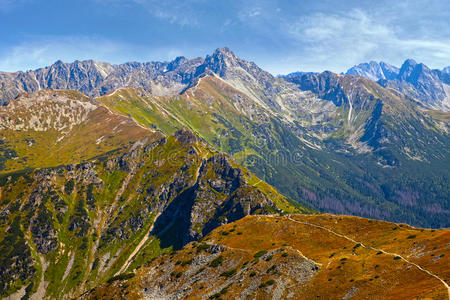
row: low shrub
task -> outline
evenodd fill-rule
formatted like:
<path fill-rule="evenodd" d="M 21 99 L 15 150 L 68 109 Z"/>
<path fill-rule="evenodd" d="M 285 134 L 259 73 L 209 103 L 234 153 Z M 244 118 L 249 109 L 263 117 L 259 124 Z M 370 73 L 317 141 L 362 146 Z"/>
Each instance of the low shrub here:
<path fill-rule="evenodd" d="M 133 273 L 124 273 L 114 276 L 107 280 L 107 283 L 111 283 L 115 281 L 122 280 L 127 280 L 132 278 L 136 275 Z"/>
<path fill-rule="evenodd" d="M 221 255 L 219 256 L 213 260 L 210 264 L 210 266 L 215 268 L 216 267 L 222 264 L 223 260 L 223 258 Z"/>
<path fill-rule="evenodd" d="M 266 254 L 268 252 L 265 250 L 261 250 L 263 251 L 260 251 L 254 254 L 254 257 L 257 258 L 258 258 Z"/>
<path fill-rule="evenodd" d="M 236 274 L 237 270 L 236 268 L 229 270 L 224 272 L 220 274 L 220 276 L 227 277 L 229 277 L 227 278 L 231 277 Z"/>
<path fill-rule="evenodd" d="M 276 282 L 272 279 L 270 280 L 269 280 L 259 285 L 259 288 L 263 288 L 274 284 Z"/>

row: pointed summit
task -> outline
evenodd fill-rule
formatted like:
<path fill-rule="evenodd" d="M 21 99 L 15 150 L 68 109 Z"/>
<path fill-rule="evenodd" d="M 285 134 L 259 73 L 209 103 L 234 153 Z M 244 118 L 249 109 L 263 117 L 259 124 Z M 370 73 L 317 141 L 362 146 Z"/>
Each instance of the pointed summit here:
<path fill-rule="evenodd" d="M 232 56 L 236 57 L 236 56 L 232 50 L 230 48 L 226 47 L 221 47 L 223 48 L 218 48 L 214 51 L 213 56 L 221 55 Z"/>
<path fill-rule="evenodd" d="M 410 76 L 414 69 L 417 65 L 417 62 L 413 59 L 407 59 L 402 65 L 399 72 L 399 76 L 401 79 L 405 79 Z"/>
<path fill-rule="evenodd" d="M 407 65 L 413 66 L 419 64 L 413 59 L 406 59 L 402 66 L 402 67 L 405 66 L 409 66 Z"/>
<path fill-rule="evenodd" d="M 447 88 L 449 80 L 445 75 L 445 73 L 438 70 L 432 70 L 423 63 L 419 63 L 412 59 L 407 59 L 403 64 L 398 75 L 395 80 L 379 82 L 383 87 L 388 87 L 393 88 L 409 96 L 417 99 L 426 106 L 435 109 L 446 111 L 450 111 L 450 106 Z"/>
<path fill-rule="evenodd" d="M 53 65 L 58 66 L 62 65 L 65 63 L 61 60 L 57 60 Z"/>
<path fill-rule="evenodd" d="M 168 71 L 172 71 L 176 69 L 178 67 L 183 63 L 187 61 L 187 58 L 183 56 L 179 56 L 177 57 L 167 65 L 167 69 Z"/>
<path fill-rule="evenodd" d="M 222 48 L 217 48 L 211 56 L 208 55 L 205 60 L 206 68 L 210 70 L 216 74 L 221 77 L 225 77 L 227 70 L 235 66 L 242 64 L 241 59 L 236 56 L 227 46 Z"/>
<path fill-rule="evenodd" d="M 407 59 L 403 64 L 400 70 L 399 77 L 400 79 L 405 80 L 411 83 L 416 83 L 421 79 L 434 77 L 431 71 L 427 66 L 422 63 L 417 63 L 415 60 L 411 59 Z"/>

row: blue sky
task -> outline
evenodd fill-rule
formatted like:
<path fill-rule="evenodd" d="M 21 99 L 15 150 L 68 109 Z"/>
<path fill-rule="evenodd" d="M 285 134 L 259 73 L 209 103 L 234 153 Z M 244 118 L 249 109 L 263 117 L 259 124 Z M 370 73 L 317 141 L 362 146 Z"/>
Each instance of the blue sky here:
<path fill-rule="evenodd" d="M 227 1 L 199 0 L 179 1 L 167 0 L 0 0 L 0 70 L 9 71 L 33 69 L 48 65 L 59 59 L 69 62 L 79 59 L 92 59 L 111 62 L 169 60 L 181 55 L 191 58 L 210 54 L 218 47 L 228 46 L 240 57 L 252 61 L 276 75 L 297 71 L 328 71 L 341 72 L 358 63 L 373 60 L 382 60 L 399 66 L 407 58 L 412 58 L 433 68 L 440 68 L 450 65 L 450 0 L 375 1 L 331 0 L 299 1 L 231 0 Z"/>

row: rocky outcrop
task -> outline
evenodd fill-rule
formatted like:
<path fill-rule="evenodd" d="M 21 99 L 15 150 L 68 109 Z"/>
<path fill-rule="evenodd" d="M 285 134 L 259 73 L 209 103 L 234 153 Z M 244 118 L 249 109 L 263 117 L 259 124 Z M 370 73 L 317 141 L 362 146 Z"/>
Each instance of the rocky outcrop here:
<path fill-rule="evenodd" d="M 199 239 L 217 227 L 239 219 L 251 214 L 267 214 L 275 212 L 281 212 L 269 198 L 257 189 L 247 184 L 244 178 L 244 171 L 231 165 L 230 160 L 226 155 L 218 154 L 204 161 L 199 169 L 197 181 L 172 200 L 164 210 L 156 222 L 153 231 L 161 240 L 162 245 L 173 246 L 178 249 L 191 241 Z M 173 186 L 168 190 L 173 190 Z"/>

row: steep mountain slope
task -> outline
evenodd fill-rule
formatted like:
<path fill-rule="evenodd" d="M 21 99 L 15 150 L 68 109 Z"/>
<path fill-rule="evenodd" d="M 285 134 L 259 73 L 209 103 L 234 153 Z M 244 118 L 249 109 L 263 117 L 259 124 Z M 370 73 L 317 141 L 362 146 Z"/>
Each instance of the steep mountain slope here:
<path fill-rule="evenodd" d="M 427 108 L 437 109 L 446 111 L 450 111 L 450 78 L 448 75 L 447 68 L 440 70 L 436 69 L 432 70 L 422 63 L 418 63 L 412 59 L 407 59 L 399 69 L 383 62 L 377 63 L 372 61 L 368 63 L 363 63 L 349 69 L 346 73 L 348 75 L 359 75 L 377 82 L 384 87 L 391 88 L 396 90 L 406 95 L 415 99 L 423 104 Z"/>
<path fill-rule="evenodd" d="M 297 84 L 301 90 L 311 91 L 321 99 L 332 101 L 337 107 L 345 109 L 339 121 L 343 122 L 342 126 L 336 127 L 336 131 L 325 138 L 335 137 L 340 135 L 359 152 L 367 152 L 369 146 L 371 151 L 375 152 L 381 148 L 392 147 L 397 147 L 397 151 L 408 157 L 421 155 L 423 159 L 444 158 L 447 153 L 445 146 L 448 141 L 445 130 L 439 133 L 440 124 L 426 115 L 413 104 L 402 96 L 385 89 L 374 82 L 357 76 L 345 76 L 334 74 L 330 72 L 326 72 L 316 75 L 307 75 L 288 79 Z M 427 146 L 431 140 L 437 140 L 436 153 Z M 430 138 L 430 140 L 422 140 L 415 137 L 423 134 L 424 139 Z M 394 162 L 386 162 L 391 166 Z M 426 152 L 419 154 L 425 148 Z M 431 130 L 432 127 L 439 131 Z"/>
<path fill-rule="evenodd" d="M 225 155 L 216 153 L 189 131 L 178 131 L 172 136 L 152 141 L 145 138 L 136 142 L 124 151 L 106 154 L 84 163 L 5 175 L 1 176 L 0 195 L 0 260 L 1 296 L 10 294 L 57 298 L 75 296 L 105 281 L 116 273 L 137 267 L 143 261 L 180 247 L 209 233 L 212 229 L 250 214 L 262 214 L 299 211 L 295 205 L 243 168 L 238 166 Z"/>
<path fill-rule="evenodd" d="M 357 75 L 365 77 L 374 81 L 377 81 L 383 79 L 391 80 L 396 78 L 399 73 L 399 68 L 391 65 L 384 62 L 380 62 L 378 63 L 374 61 L 370 61 L 369 63 L 362 63 L 351 68 L 344 74 L 349 75 Z"/>
<path fill-rule="evenodd" d="M 334 74 L 330 72 L 276 78 L 253 63 L 241 59 L 226 47 L 205 58 L 190 60 L 181 57 L 169 63 L 129 63 L 116 66 L 89 61 L 70 64 L 59 63 L 36 71 L 0 74 L 3 99 L 10 100 L 22 91 L 40 90 L 23 94 L 0 109 L 0 296 L 57 298 L 76 297 L 101 284 L 93 293 L 109 292 L 181 297 L 192 292 L 191 286 L 217 298 L 220 292 L 233 294 L 241 291 L 232 278 L 242 275 L 241 269 L 249 273 L 241 282 L 249 294 L 283 297 L 288 288 L 268 275 L 290 280 L 298 287 L 289 291 L 293 296 L 320 290 L 327 296 L 349 297 L 358 293 L 367 298 L 369 294 L 390 297 L 416 292 L 419 297 L 441 297 L 448 277 L 445 254 L 448 245 L 448 232 L 406 228 L 410 235 L 392 224 L 349 217 L 342 223 L 335 216 L 274 218 L 285 213 L 312 212 L 308 207 L 338 213 L 352 214 L 433 227 L 448 227 L 450 218 L 448 113 L 440 111 L 429 111 L 394 89 L 386 88 L 360 76 Z M 166 289 L 158 287 L 161 282 L 152 279 L 143 287 L 148 271 L 162 261 L 151 262 L 161 254 L 184 248 L 171 256 L 182 255 L 171 265 L 158 267 L 175 283 Z M 249 215 L 273 215 L 267 218 L 246 218 L 241 231 L 226 226 L 217 231 L 213 229 Z M 236 268 L 260 250 L 280 249 L 264 256 L 264 262 L 255 261 Z M 201 285 L 189 279 L 202 277 L 202 265 L 218 264 Z M 133 285 L 120 281 L 134 276 L 128 272 L 146 264 Z M 367 277 L 367 265 L 376 269 L 382 264 L 387 272 Z M 282 264 L 285 257 L 293 257 L 285 269 L 269 266 L 272 260 Z M 388 286 L 398 286 L 398 291 L 382 289 L 377 279 L 385 277 Z M 210 235 L 203 241 L 240 249 L 209 245 L 188 244 Z M 343 259 L 340 267 L 328 269 L 335 255 Z M 344 278 L 336 288 L 328 284 L 336 275 Z M 104 95 L 93 100 L 77 91 L 59 90 L 71 87 L 92 96 Z M 430 247 L 434 257 L 429 261 L 421 254 Z M 189 264 L 194 267 L 188 279 L 182 274 Z M 407 278 L 416 278 L 424 285 L 414 287 Z M 296 203 L 283 196 L 264 181 L 273 185 Z M 405 67 L 401 74 L 415 73 Z M 350 273 L 340 274 L 350 264 Z M 199 251 L 200 264 L 193 253 Z M 447 80 L 441 71 L 440 80 Z M 56 90 L 41 90 L 47 86 Z M 416 75 L 405 75 L 408 80 Z"/>
<path fill-rule="evenodd" d="M 97 99 L 112 110 L 134 119 L 144 127 L 170 134 L 183 127 L 190 128 L 216 148 L 226 152 L 285 194 L 303 204 L 334 213 L 347 213 L 432 227 L 449 226 L 450 204 L 448 200 L 449 156 L 448 113 L 431 110 L 425 111 L 423 107 L 394 89 L 386 89 L 371 81 L 358 76 L 334 74 L 330 72 L 277 78 L 259 68 L 256 64 L 241 59 L 228 48 L 221 48 L 205 58 L 190 60 L 179 58 L 169 63 L 131 63 L 113 67 L 97 89 L 91 90 L 95 94 L 102 94 L 118 87 L 134 87 L 116 91 Z M 9 158 L 14 155 L 8 148 L 4 152 Z"/>
<path fill-rule="evenodd" d="M 126 89 L 98 99 L 112 110 L 131 116 L 145 126 L 160 129 L 169 134 L 181 127 L 189 127 L 218 149 L 231 154 L 240 162 L 285 194 L 301 203 L 336 213 L 347 213 L 437 227 L 448 226 L 448 190 L 444 182 L 449 178 L 448 170 L 444 167 L 449 158 L 447 148 L 449 137 L 445 133 L 446 124 L 437 121 L 418 110 L 408 101 L 384 89 L 372 81 L 354 76 L 340 76 L 329 72 L 318 75 L 307 75 L 298 80 L 292 79 L 291 86 L 300 85 L 305 95 L 314 95 L 302 102 L 304 109 L 294 104 L 290 116 L 271 110 L 216 76 L 207 76 L 199 79 L 196 85 L 177 96 L 157 97 L 138 90 Z"/>
<path fill-rule="evenodd" d="M 405 61 L 401 68 L 397 77 L 393 80 L 381 81 L 379 82 L 382 86 L 392 88 L 418 100 L 427 107 L 446 111 L 450 111 L 450 78 L 448 78 L 447 74 L 439 70 L 432 70 L 422 63 L 418 63 L 411 59 Z"/>
<path fill-rule="evenodd" d="M 450 278 L 449 255 L 450 230 L 424 230 L 403 225 L 345 216 L 322 215 L 318 216 L 291 215 L 282 217 L 272 216 L 249 216 L 234 223 L 217 228 L 200 242 L 187 245 L 183 250 L 162 256 L 131 273 L 123 274 L 84 295 L 81 299 L 97 299 L 107 296 L 117 300 L 126 297 L 130 299 L 206 299 L 244 299 L 248 298 L 265 299 L 352 299 L 448 299 Z"/>
<path fill-rule="evenodd" d="M 212 229 L 250 214 L 262 214 L 303 211 L 311 212 L 282 196 L 274 189 L 234 162 L 228 156 L 219 153 L 192 132 L 181 129 L 168 136 L 151 128 L 145 128 L 128 116 L 116 113 L 100 102 L 73 91 L 43 91 L 25 94 L 0 110 L 0 125 L 2 169 L 0 175 L 0 294 L 40 298 L 45 296 L 58 299 L 79 294 L 106 280 L 115 274 L 137 266 L 144 258 L 155 257 L 165 251 L 178 248 L 209 233 Z"/>
<path fill-rule="evenodd" d="M 71 64 L 66 64 L 61 61 L 57 61 L 56 63 L 49 67 L 38 69 L 33 71 L 9 73 L 5 72 L 0 73 L 1 90 L 0 102 L 6 103 L 20 95 L 23 92 L 31 92 L 43 89 L 69 89 L 78 90 L 89 96 L 93 90 L 97 89 L 99 85 L 109 73 L 114 69 L 112 65 L 105 63 L 100 63 L 92 61 L 76 61 Z"/>
<path fill-rule="evenodd" d="M 198 66 L 203 63 L 204 59 L 200 58 L 189 60 L 183 57 L 179 57 L 171 62 L 159 62 L 141 63 L 133 62 L 117 65 L 93 61 L 76 61 L 72 63 L 64 63 L 60 60 L 48 67 L 31 71 L 10 73 L 0 72 L 0 105 L 5 104 L 18 96 L 23 92 L 31 92 L 43 89 L 71 89 L 79 91 L 91 97 L 103 95 L 116 89 L 126 87 L 143 88 L 157 95 L 171 94 L 180 92 L 187 86 L 194 77 Z"/>

